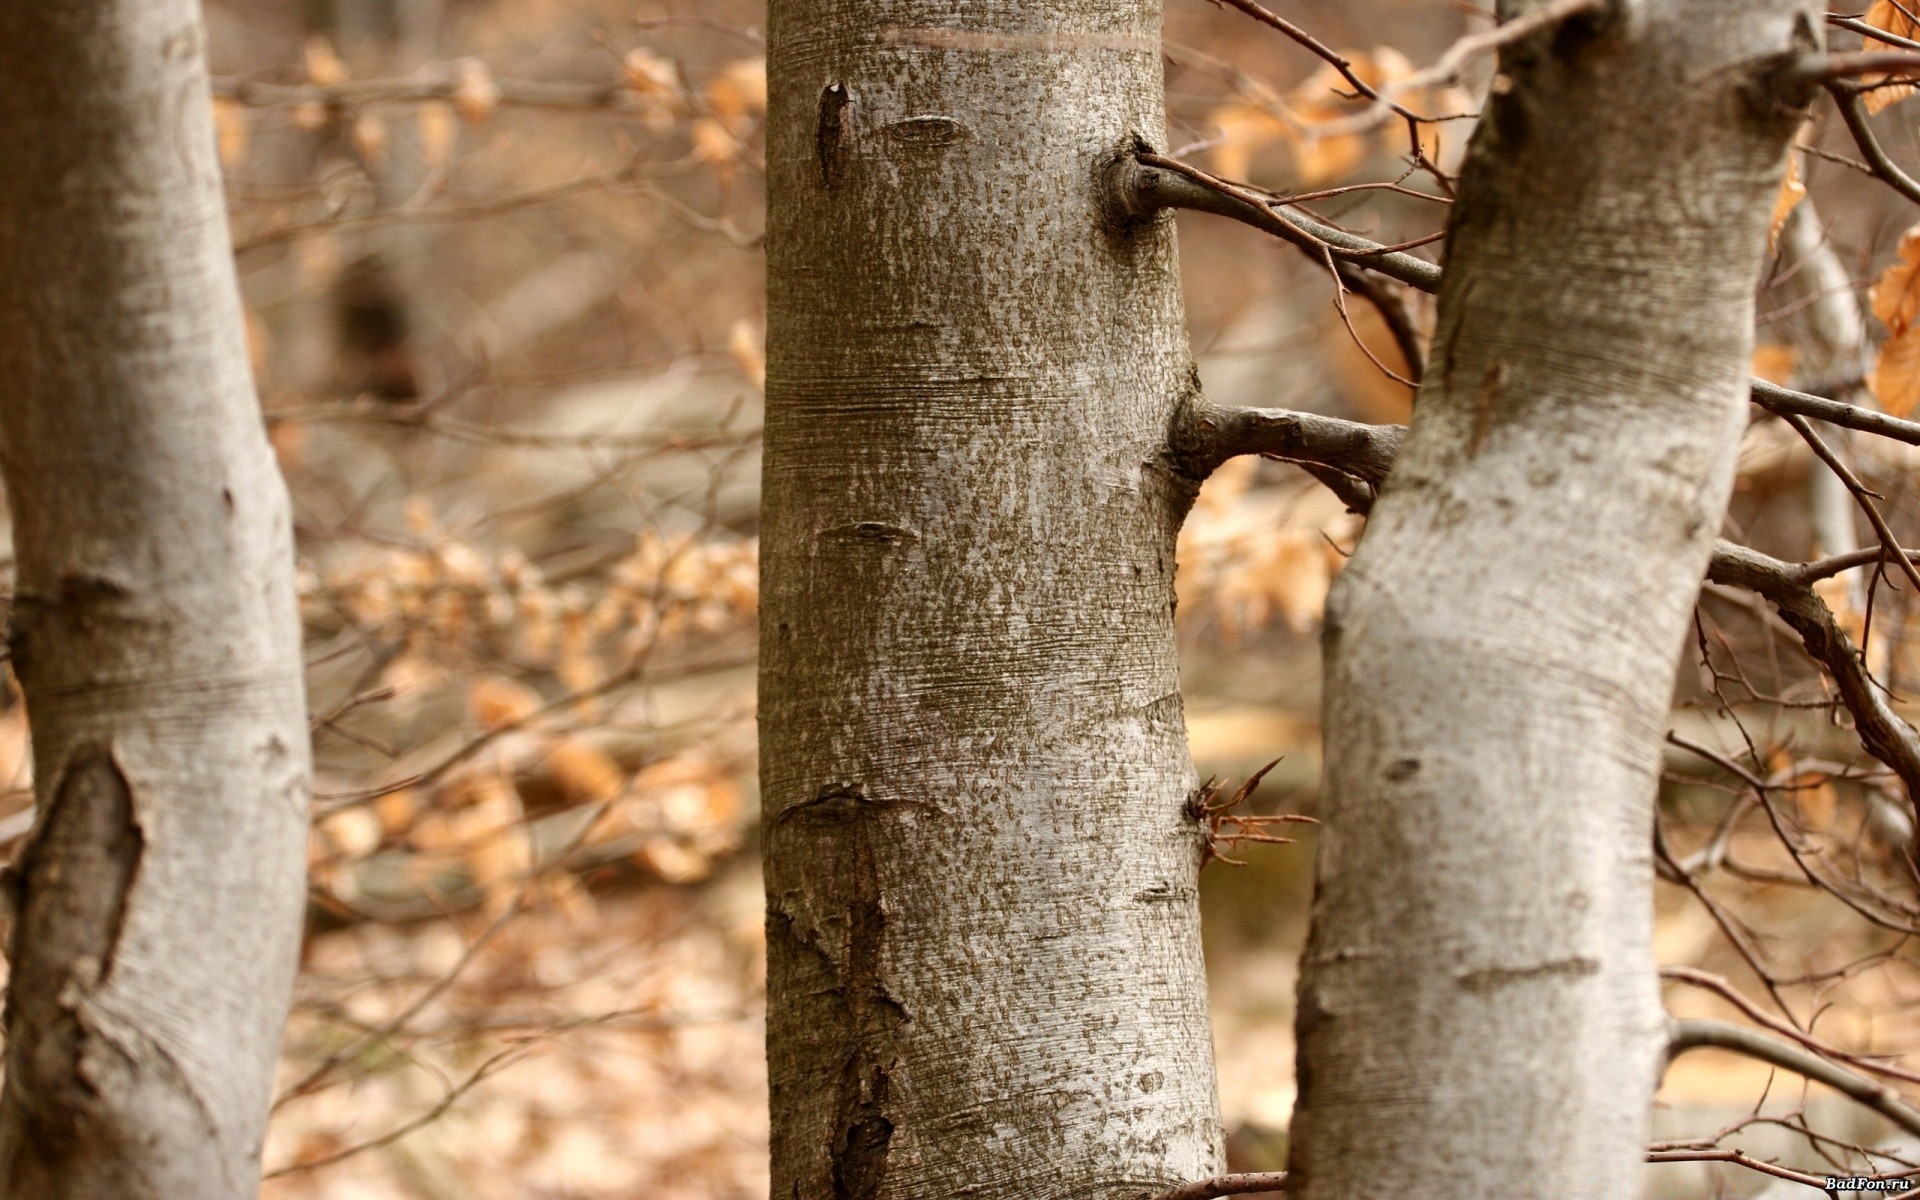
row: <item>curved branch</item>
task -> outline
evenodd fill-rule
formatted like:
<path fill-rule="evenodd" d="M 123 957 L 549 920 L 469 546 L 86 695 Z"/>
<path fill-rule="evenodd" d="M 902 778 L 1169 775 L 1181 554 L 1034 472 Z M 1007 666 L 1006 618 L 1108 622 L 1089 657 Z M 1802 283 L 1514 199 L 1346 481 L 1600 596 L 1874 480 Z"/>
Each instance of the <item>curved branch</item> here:
<path fill-rule="evenodd" d="M 1878 1113 L 1910 1133 L 1920 1135 L 1920 1111 L 1911 1106 L 1898 1091 L 1799 1046 L 1746 1027 L 1713 1020 L 1682 1019 L 1669 1022 L 1668 1062 L 1691 1049 L 1709 1047 L 1737 1052 L 1826 1085 Z"/>
<path fill-rule="evenodd" d="M 1123 216 L 1137 220 L 1166 209 L 1187 209 L 1232 218 L 1318 254 L 1326 252 L 1364 266 L 1426 292 L 1438 291 L 1442 269 L 1436 264 L 1333 227 L 1297 212 L 1273 207 L 1257 194 L 1179 161 L 1147 152 L 1119 156 L 1109 168 L 1108 185 L 1114 206 Z"/>
<path fill-rule="evenodd" d="M 1853 138 L 1877 176 L 1910 200 L 1920 204 L 1920 183 L 1893 162 L 1868 124 L 1859 87 L 1840 81 L 1829 81 L 1826 86 Z"/>
<path fill-rule="evenodd" d="M 1815 418 L 1833 425 L 1883 436 L 1912 445 L 1920 445 L 1920 423 L 1891 416 L 1883 413 L 1804 392 L 1796 391 L 1755 378 L 1751 382 L 1751 402 L 1768 412 L 1784 417 L 1794 415 Z"/>
<path fill-rule="evenodd" d="M 1377 488 L 1385 479 L 1405 437 L 1405 426 L 1367 424 L 1293 410 L 1221 406 L 1202 401 L 1189 408 L 1172 439 L 1173 456 L 1186 474 L 1201 479 L 1232 457 L 1257 454 L 1338 470 Z"/>
<path fill-rule="evenodd" d="M 1865 751 L 1896 773 L 1920 816 L 1920 732 L 1895 712 L 1885 691 L 1872 678 L 1854 644 L 1810 583 L 1832 572 L 1838 559 L 1794 565 L 1723 540 L 1716 542 L 1706 579 L 1742 588 L 1764 597 L 1799 637 L 1807 654 L 1833 678 Z M 1389 473 L 1405 437 L 1405 427 L 1367 424 L 1291 410 L 1218 406 L 1201 400 L 1188 409 L 1170 438 L 1170 456 L 1183 473 L 1200 480 L 1231 457 L 1259 454 L 1344 473 L 1378 489 Z M 1335 490 L 1355 512 L 1366 512 L 1371 496 Z M 1874 557 L 1890 556 L 1885 548 L 1875 548 Z"/>
<path fill-rule="evenodd" d="M 1910 800 L 1920 807 L 1920 734 L 1894 711 L 1884 691 L 1872 680 L 1859 654 L 1829 608 L 1806 581 L 1805 570 L 1750 549 L 1722 541 L 1716 544 L 1707 577 L 1710 581 L 1740 587 L 1761 595 L 1777 610 L 1783 621 L 1799 635 L 1808 654 L 1823 666 L 1836 683 L 1842 702 L 1854 717 L 1857 734 L 1867 752 L 1893 770 L 1905 786 Z"/>
<path fill-rule="evenodd" d="M 1261 1172 L 1253 1173 L 1224 1175 L 1183 1185 L 1154 1196 L 1151 1200 L 1217 1200 L 1222 1197 L 1283 1191 L 1285 1187 L 1286 1172 Z"/>

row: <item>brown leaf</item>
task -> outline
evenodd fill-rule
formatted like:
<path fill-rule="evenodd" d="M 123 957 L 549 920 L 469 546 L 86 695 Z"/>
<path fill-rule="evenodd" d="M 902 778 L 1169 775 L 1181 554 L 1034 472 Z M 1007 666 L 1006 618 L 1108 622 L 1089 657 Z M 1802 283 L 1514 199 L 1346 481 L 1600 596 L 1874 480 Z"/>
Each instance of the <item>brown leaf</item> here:
<path fill-rule="evenodd" d="M 1914 324 L 1920 316 L 1920 224 L 1902 234 L 1895 263 L 1888 267 L 1876 282 L 1870 296 L 1873 312 L 1891 334 L 1881 347 L 1867 385 L 1889 414 L 1905 417 L 1920 404 L 1920 329 Z"/>
<path fill-rule="evenodd" d="M 1769 226 L 1769 250 L 1777 248 L 1781 232 L 1792 213 L 1808 192 L 1800 173 L 1798 152 L 1811 126 L 1803 123 L 1788 153 L 1785 174 L 1775 200 Z"/>
<path fill-rule="evenodd" d="M 1920 37 L 1920 25 L 1895 0 L 1875 0 L 1864 17 L 1864 23 L 1898 37 L 1911 40 Z M 1877 113 L 1914 94 L 1915 86 L 1907 84 L 1874 87 L 1864 94 L 1865 106 L 1870 113 Z M 1895 50 L 1904 48 L 1872 38 L 1863 38 L 1862 51 Z M 1861 76 L 1860 83 L 1874 85 L 1912 72 Z"/>

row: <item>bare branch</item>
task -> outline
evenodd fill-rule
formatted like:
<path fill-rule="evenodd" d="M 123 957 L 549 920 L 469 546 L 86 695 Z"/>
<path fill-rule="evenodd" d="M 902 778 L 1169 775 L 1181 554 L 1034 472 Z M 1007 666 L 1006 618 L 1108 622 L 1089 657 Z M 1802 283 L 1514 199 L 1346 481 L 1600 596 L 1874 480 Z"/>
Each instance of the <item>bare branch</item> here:
<path fill-rule="evenodd" d="M 1793 565 L 1724 540 L 1716 542 L 1707 577 L 1712 582 L 1739 587 L 1763 596 L 1800 638 L 1807 653 L 1835 680 L 1841 701 L 1852 714 L 1864 750 L 1899 776 L 1911 802 L 1920 810 L 1920 733 L 1894 711 L 1885 690 L 1872 679 L 1858 651 L 1825 602 L 1812 589 L 1811 582 L 1834 569 L 1832 562 Z M 1386 479 L 1405 436 L 1404 427 L 1371 425 L 1289 410 L 1224 407 L 1202 401 L 1193 406 L 1171 440 L 1170 455 L 1189 476 L 1203 478 L 1227 459 L 1244 454 L 1260 454 L 1342 472 L 1378 488 Z M 1356 495 L 1340 494 L 1357 512 Z M 1875 556 L 1905 556 L 1880 549 Z"/>
<path fill-rule="evenodd" d="M 1877 176 L 1910 200 L 1920 204 L 1920 183 L 1894 163 L 1870 127 L 1861 97 L 1861 88 L 1857 85 L 1839 81 L 1829 81 L 1826 86 L 1853 138 Z"/>
<path fill-rule="evenodd" d="M 1756 378 L 1751 381 L 1751 400 L 1757 406 L 1778 416 L 1796 415 L 1814 418 L 1838 426 L 1883 436 L 1912 445 L 1920 445 L 1920 423 L 1890 416 L 1884 413 L 1779 386 Z"/>
<path fill-rule="evenodd" d="M 1192 407 L 1173 440 L 1173 453 L 1188 474 L 1201 479 L 1230 458 L 1246 454 L 1260 454 L 1300 463 L 1333 468 L 1376 487 L 1384 481 L 1405 436 L 1405 427 L 1372 425 L 1290 410 L 1217 406 L 1203 401 Z"/>
<path fill-rule="evenodd" d="M 1872 680 L 1859 654 L 1829 608 L 1805 580 L 1799 568 L 1746 548 L 1723 541 L 1717 543 L 1707 576 L 1710 581 L 1744 588 L 1765 598 L 1800 638 L 1808 654 L 1823 666 L 1836 683 L 1842 701 L 1854 717 L 1857 734 L 1868 753 L 1891 768 L 1902 781 L 1911 800 L 1920 805 L 1920 734 L 1894 711 L 1884 691 Z"/>
<path fill-rule="evenodd" d="M 1286 240 L 1315 254 L 1333 253 L 1426 292 L 1437 292 L 1442 270 L 1434 263 L 1335 228 L 1298 212 L 1276 207 L 1256 193 L 1175 159 L 1144 152 L 1118 158 L 1110 169 L 1108 183 L 1114 208 L 1125 217 L 1138 219 L 1166 209 L 1188 209 L 1229 217 Z"/>
<path fill-rule="evenodd" d="M 1878 1113 L 1910 1133 L 1920 1134 L 1920 1111 L 1911 1106 L 1898 1091 L 1802 1047 L 1752 1029 L 1721 1021 L 1686 1019 L 1669 1023 L 1668 1062 L 1691 1049 L 1711 1047 L 1743 1054 L 1826 1085 Z"/>
<path fill-rule="evenodd" d="M 370 80 L 321 86 L 312 84 L 288 85 L 225 77 L 214 79 L 212 86 L 214 96 L 251 107 L 297 107 L 313 105 L 331 109 L 455 100 L 461 93 L 462 81 L 449 71 L 437 77 L 422 79 Z M 648 98 L 621 82 L 595 83 L 545 82 L 491 78 L 490 82 L 500 105 L 561 110 L 627 112 L 645 110 Z"/>
<path fill-rule="evenodd" d="M 1215 1200 L 1222 1197 L 1277 1192 L 1285 1190 L 1286 1172 L 1262 1172 L 1256 1173 L 1224 1175 L 1183 1185 L 1154 1196 L 1151 1200 Z"/>

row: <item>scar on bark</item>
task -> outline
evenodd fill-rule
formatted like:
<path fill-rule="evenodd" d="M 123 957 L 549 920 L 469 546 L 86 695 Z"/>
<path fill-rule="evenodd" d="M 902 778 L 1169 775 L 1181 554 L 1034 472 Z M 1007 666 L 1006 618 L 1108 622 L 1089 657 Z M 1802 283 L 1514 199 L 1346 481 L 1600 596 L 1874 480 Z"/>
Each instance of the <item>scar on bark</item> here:
<path fill-rule="evenodd" d="M 17 914 L 11 945 L 12 975 L 6 1015 L 10 1101 L 18 1103 L 46 1153 L 56 1156 L 76 1141 L 80 1121 L 99 1095 L 94 1081 L 89 1078 L 83 1056 L 89 1029 L 80 1005 L 108 980 L 127 913 L 128 897 L 143 854 L 143 837 L 134 817 L 131 788 L 108 747 L 89 744 L 71 756 L 48 809 L 16 868 Z"/>
<path fill-rule="evenodd" d="M 883 1190 L 894 1126 L 887 1114 L 892 1058 L 886 1049 L 894 1033 L 908 1018 L 886 989 L 883 956 L 886 918 L 877 861 L 875 820 L 885 804 L 868 799 L 858 785 L 833 788 L 784 812 L 776 825 L 805 840 L 804 862 L 819 864 L 809 929 L 791 912 L 771 912 L 769 930 L 795 939 L 812 950 L 830 979 L 831 1015 L 839 1039 L 839 1071 L 834 1088 L 830 1176 L 831 1200 L 877 1200 Z"/>
<path fill-rule="evenodd" d="M 851 101 L 850 92 L 843 82 L 834 82 L 825 87 L 820 95 L 816 136 L 816 150 L 823 183 L 829 189 L 836 185 L 843 168 L 846 154 L 844 114 Z"/>

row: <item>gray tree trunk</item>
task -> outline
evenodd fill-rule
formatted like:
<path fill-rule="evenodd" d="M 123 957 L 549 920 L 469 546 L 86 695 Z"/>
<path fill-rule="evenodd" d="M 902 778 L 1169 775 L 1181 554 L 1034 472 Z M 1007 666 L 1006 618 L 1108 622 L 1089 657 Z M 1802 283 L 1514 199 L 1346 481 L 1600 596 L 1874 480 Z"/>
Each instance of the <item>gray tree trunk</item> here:
<path fill-rule="evenodd" d="M 1193 389 L 1170 222 L 1111 227 L 1101 206 L 1100 164 L 1165 131 L 1155 0 L 1038 0 L 1016 5 L 940 0 L 775 0 L 770 9 L 769 356 L 764 488 L 761 749 L 767 875 L 773 1194 L 781 1200 L 979 1200 L 1042 1196 L 1121 1199 L 1217 1172 L 1222 1157 L 1194 888 L 1200 847 L 1176 672 L 1171 590 L 1176 530 L 1197 486 L 1164 453 L 1170 429 Z"/>
<path fill-rule="evenodd" d="M 1312 930 L 1299 993 L 1300 1094 L 1289 1193 L 1305 1200 L 1457 1199 L 1526 1194 L 1577 1200 L 1637 1196 L 1663 1029 L 1651 945 L 1650 809 L 1678 654 L 1727 495 L 1745 410 L 1755 281 L 1785 147 L 1808 97 L 1779 68 L 1817 42 L 1818 15 L 1798 0 L 1628 0 L 1510 47 L 1466 163 L 1451 233 L 1435 348 L 1404 451 L 1329 605 L 1324 812 Z"/>
<path fill-rule="evenodd" d="M 39 820 L 17 867 L 4 1097 L 0 1099 L 0 1193 L 12 1200 L 226 1200 L 254 1195 L 270 1084 L 301 934 L 309 768 L 288 508 L 252 391 L 213 140 L 199 12 L 192 0 L 43 0 L 0 6 L 0 455 L 14 519 L 18 580 L 10 645 L 32 722 Z"/>

